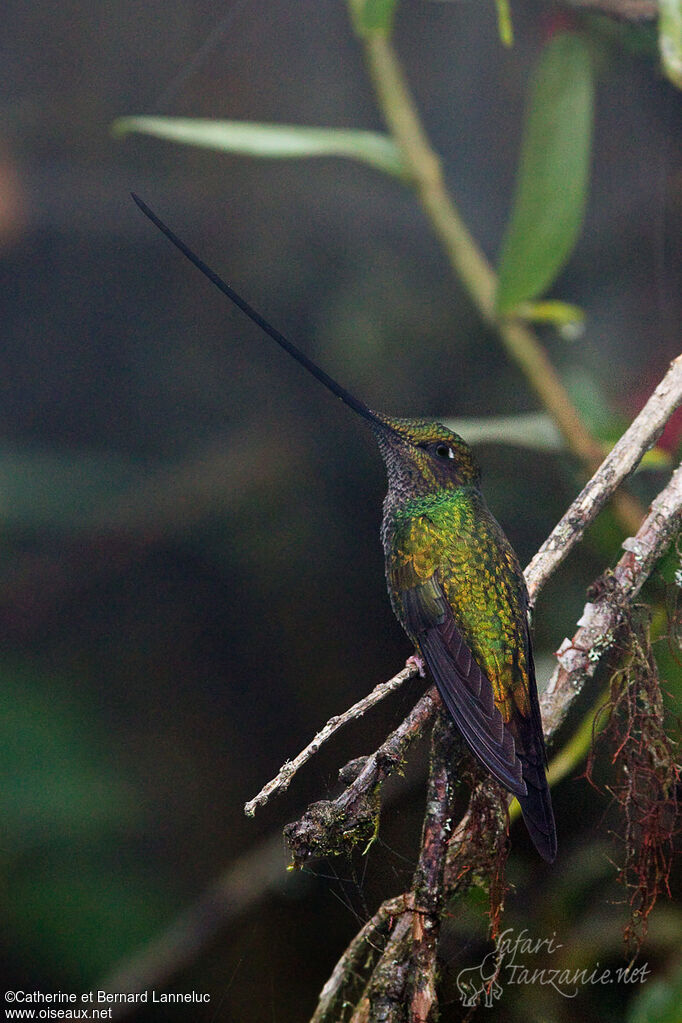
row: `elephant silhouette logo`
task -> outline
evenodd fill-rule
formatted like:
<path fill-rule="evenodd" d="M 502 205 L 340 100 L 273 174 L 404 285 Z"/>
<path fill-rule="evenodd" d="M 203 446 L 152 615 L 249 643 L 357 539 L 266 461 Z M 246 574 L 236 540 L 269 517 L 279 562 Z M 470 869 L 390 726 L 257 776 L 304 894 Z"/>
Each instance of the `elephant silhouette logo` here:
<path fill-rule="evenodd" d="M 486 1008 L 491 1008 L 496 1000 L 500 999 L 503 993 L 503 988 L 497 979 L 499 975 L 502 957 L 498 953 L 496 949 L 487 954 L 481 963 L 475 966 L 462 969 L 457 975 L 456 982 L 461 1001 L 464 1007 L 474 1007 L 483 996 Z"/>

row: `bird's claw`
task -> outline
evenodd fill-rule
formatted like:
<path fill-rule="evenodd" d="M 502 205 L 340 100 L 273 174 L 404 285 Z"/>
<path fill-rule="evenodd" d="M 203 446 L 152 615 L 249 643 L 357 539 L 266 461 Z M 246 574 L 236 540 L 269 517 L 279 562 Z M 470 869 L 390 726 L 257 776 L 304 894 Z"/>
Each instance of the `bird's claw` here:
<path fill-rule="evenodd" d="M 419 654 L 415 653 L 406 660 L 406 667 L 416 667 L 420 677 L 425 678 L 426 676 L 426 669 L 424 660 Z"/>

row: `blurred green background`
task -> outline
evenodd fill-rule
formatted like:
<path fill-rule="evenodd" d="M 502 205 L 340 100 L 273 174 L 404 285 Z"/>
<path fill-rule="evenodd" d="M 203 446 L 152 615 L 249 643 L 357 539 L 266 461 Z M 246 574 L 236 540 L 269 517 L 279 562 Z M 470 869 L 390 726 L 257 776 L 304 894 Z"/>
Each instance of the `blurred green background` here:
<path fill-rule="evenodd" d="M 112 139 L 112 119 L 126 114 L 171 114 L 382 130 L 344 5 L 330 0 L 217 5 L 202 0 L 52 4 L 6 0 L 3 6 L 0 159 L 0 676 L 4 988 L 91 989 L 167 926 L 242 855 L 266 865 L 250 899 L 194 963 L 172 978 L 170 989 L 210 991 L 211 1005 L 141 1010 L 136 1019 L 306 1021 L 340 952 L 381 899 L 402 890 L 414 866 L 421 819 L 425 750 L 417 755 L 384 814 L 380 838 L 364 861 L 323 864 L 292 877 L 274 836 L 312 800 L 334 791 L 337 767 L 374 747 L 411 706 L 420 687 L 413 685 L 333 741 L 281 797 L 248 821 L 241 806 L 326 720 L 398 670 L 411 650 L 387 603 L 378 533 L 384 485 L 382 464 L 369 433 L 204 282 L 142 218 L 128 197 L 132 187 L 269 318 L 369 405 L 399 415 L 482 417 L 537 410 L 537 403 L 454 279 L 412 194 L 402 185 L 350 160 L 259 162 L 137 137 Z M 682 187 L 680 95 L 657 72 L 653 32 L 589 22 L 600 52 L 590 198 L 582 237 L 551 295 L 579 305 L 587 315 L 584 335 L 571 343 L 548 329 L 542 337 L 581 411 L 604 440 L 632 418 L 680 348 Z M 545 4 L 514 6 L 515 46 L 501 47 L 494 5 L 408 1 L 399 6 L 395 43 L 464 217 L 488 256 L 498 253 L 513 191 L 528 79 L 549 29 Z M 554 792 L 561 855 L 552 869 L 539 862 L 520 826 L 514 830 L 506 925 L 563 942 L 562 957 L 574 966 L 623 965 L 621 934 L 628 917 L 610 860 L 621 857 L 604 796 L 572 777 Z M 568 1000 L 544 988 L 509 988 L 489 1019 L 669 1019 L 682 919 L 675 899 L 656 908 L 644 952 L 654 977 L 637 991 L 615 984 Z M 489 444 L 479 448 L 486 494 L 525 565 L 577 491 L 583 477 L 568 455 Z M 535 615 L 536 645 L 544 679 L 551 669 L 551 653 L 573 629 L 589 584 L 617 554 L 621 536 L 607 515 L 545 590 Z M 458 1019 L 455 972 L 485 954 L 485 920 L 474 896 L 462 916 L 454 917 L 443 940 L 444 1019 Z M 638 476 L 633 485 L 644 504 L 665 484 L 670 468 Z M 679 665 L 668 655 L 661 667 L 672 694 L 680 692 Z M 660 998 L 658 1015 L 635 1000 Z"/>

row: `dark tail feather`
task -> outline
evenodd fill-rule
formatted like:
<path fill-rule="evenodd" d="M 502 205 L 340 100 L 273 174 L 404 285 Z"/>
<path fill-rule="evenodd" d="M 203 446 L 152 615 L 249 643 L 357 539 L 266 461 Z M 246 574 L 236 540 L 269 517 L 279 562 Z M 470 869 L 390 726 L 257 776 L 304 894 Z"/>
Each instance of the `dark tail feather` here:
<path fill-rule="evenodd" d="M 557 837 L 549 787 L 545 775 L 544 764 L 535 765 L 521 753 L 520 757 L 523 767 L 523 775 L 527 790 L 527 795 L 517 797 L 521 806 L 526 827 L 535 846 L 539 853 L 547 862 L 552 863 L 556 857 L 557 847 Z"/>

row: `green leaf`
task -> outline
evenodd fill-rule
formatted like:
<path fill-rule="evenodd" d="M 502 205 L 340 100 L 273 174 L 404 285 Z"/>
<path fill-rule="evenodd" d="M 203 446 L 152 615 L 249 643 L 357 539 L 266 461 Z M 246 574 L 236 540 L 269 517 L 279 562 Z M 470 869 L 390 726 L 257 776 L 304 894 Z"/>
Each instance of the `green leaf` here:
<path fill-rule="evenodd" d="M 461 435 L 471 444 L 496 443 L 547 451 L 557 451 L 565 449 L 565 444 L 552 418 L 545 413 L 526 413 L 506 416 L 464 419 L 444 419 L 444 423 L 448 428 Z"/>
<path fill-rule="evenodd" d="M 268 158 L 301 158 L 327 156 L 338 156 L 352 158 L 369 164 L 375 168 L 397 176 L 404 175 L 404 166 L 396 146 L 387 135 L 371 131 L 269 124 L 224 120 L 139 116 L 119 118 L 112 125 L 112 134 L 119 136 L 134 133 L 150 135 L 178 143 L 249 156 Z"/>
<path fill-rule="evenodd" d="M 587 198 L 593 113 L 593 75 L 590 55 L 586 43 L 577 34 L 561 33 L 553 38 L 545 48 L 531 88 L 514 203 L 499 259 L 497 305 L 500 313 L 509 313 L 521 302 L 537 297 L 551 285 L 570 256 L 580 232 Z"/>

